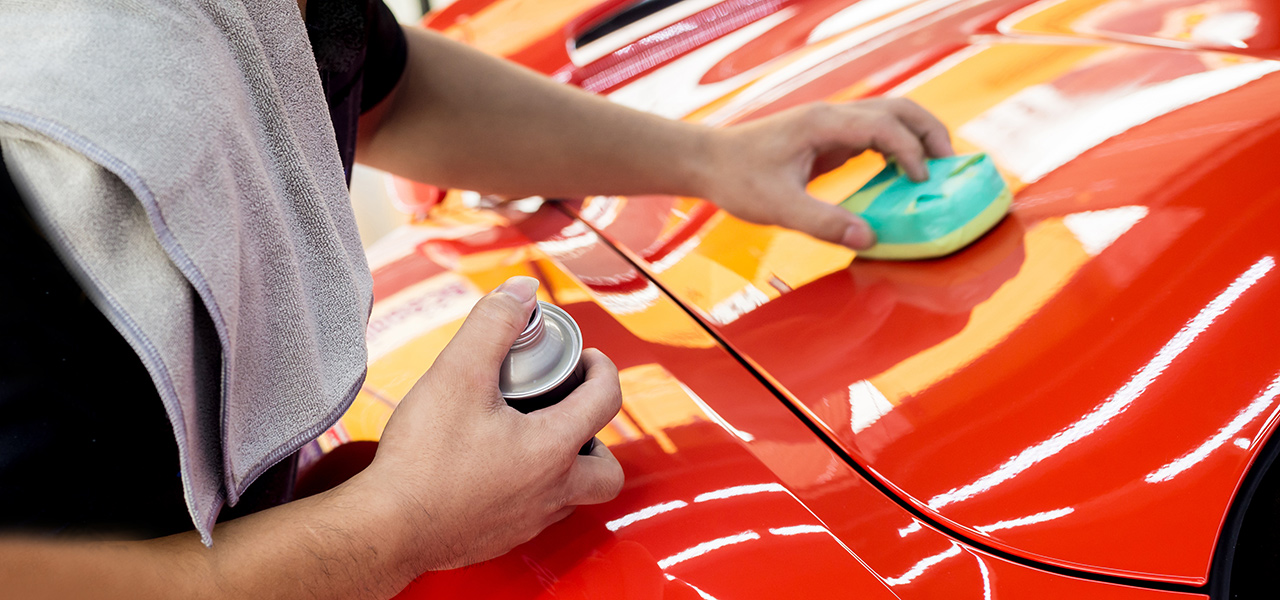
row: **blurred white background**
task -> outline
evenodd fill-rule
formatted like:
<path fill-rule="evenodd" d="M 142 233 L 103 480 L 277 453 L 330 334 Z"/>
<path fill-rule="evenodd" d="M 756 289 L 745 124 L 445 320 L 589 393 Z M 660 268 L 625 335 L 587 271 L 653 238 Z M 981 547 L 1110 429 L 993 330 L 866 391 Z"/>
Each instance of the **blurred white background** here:
<path fill-rule="evenodd" d="M 351 197 L 357 223 L 363 244 L 366 248 L 372 243 L 397 227 L 408 222 L 408 215 L 394 208 L 390 201 L 387 178 L 384 172 L 357 164 L 353 170 L 351 186 Z M 400 22 L 407 24 L 418 24 L 423 16 L 422 0 L 384 0 Z M 448 5 L 453 0 L 431 0 L 431 10 L 438 10 Z"/>

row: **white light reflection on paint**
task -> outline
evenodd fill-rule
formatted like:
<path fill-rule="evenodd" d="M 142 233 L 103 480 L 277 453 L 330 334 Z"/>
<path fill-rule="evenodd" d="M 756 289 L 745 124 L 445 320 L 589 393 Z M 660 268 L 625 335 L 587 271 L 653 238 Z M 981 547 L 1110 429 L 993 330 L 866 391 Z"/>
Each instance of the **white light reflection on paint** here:
<path fill-rule="evenodd" d="M 722 0 L 694 0 L 680 3 L 620 28 L 580 47 L 570 43 L 567 48 L 571 61 L 576 65 L 581 67 L 610 54 L 632 43 L 716 4 Z"/>
<path fill-rule="evenodd" d="M 1068 507 L 1059 509 L 1048 511 L 1014 519 L 1002 521 L 990 525 L 975 527 L 976 530 L 985 534 L 1000 530 L 1032 524 L 1040 523 L 1060 518 L 1074 512 L 1074 508 Z"/>
<path fill-rule="evenodd" d="M 927 557 L 917 563 L 899 577 L 889 578 L 885 580 L 886 584 L 890 586 L 897 586 L 909 583 L 933 566 L 951 557 L 959 555 L 962 552 L 961 547 L 953 543 L 949 549 L 939 554 Z"/>
<path fill-rule="evenodd" d="M 671 566 L 724 547 L 749 541 L 760 539 L 760 535 L 754 531 L 749 530 L 738 534 L 704 542 L 693 547 L 682 551 L 676 554 L 658 561 L 658 566 L 663 569 L 669 568 Z"/>
<path fill-rule="evenodd" d="M 957 129 L 959 136 L 986 149 L 996 162 L 1026 183 L 1034 182 L 1103 142 L 1132 128 L 1174 111 L 1233 90 L 1280 69 L 1280 64 L 1272 61 L 1253 61 L 1188 75 L 1165 82 L 1147 85 L 1136 84 L 1087 95 L 1075 95 L 1048 83 L 1026 87 Z"/>
<path fill-rule="evenodd" d="M 992 598 L 990 574 L 984 560 L 980 557 L 975 557 L 977 560 L 979 568 L 983 581 L 984 600 L 991 600 Z"/>
<path fill-rule="evenodd" d="M 1229 423 L 1196 449 L 1167 464 L 1146 476 L 1145 480 L 1150 483 L 1156 483 L 1168 481 L 1174 477 L 1206 459 L 1212 452 L 1222 446 L 1248 424 L 1269 408 L 1280 393 L 1280 375 L 1266 387 L 1266 389 Z"/>
<path fill-rule="evenodd" d="M 915 521 L 907 526 L 903 528 L 898 529 L 898 533 L 900 537 L 905 537 L 908 535 L 922 530 L 923 526 L 920 521 Z"/>
<path fill-rule="evenodd" d="M 707 404 L 692 390 L 682 383 L 678 382 L 681 388 L 696 405 L 715 423 L 723 428 L 732 435 L 744 442 L 751 442 L 755 440 L 754 436 L 747 432 L 738 429 L 732 425 Z"/>
<path fill-rule="evenodd" d="M 395 261 L 416 253 L 422 244 L 431 240 L 454 240 L 487 231 L 488 226 L 474 225 L 465 225 L 456 227 L 403 227 L 394 229 L 371 244 L 365 252 L 370 270 L 377 270 Z"/>
<path fill-rule="evenodd" d="M 647 507 L 606 523 L 606 528 L 611 531 L 615 532 L 622 528 L 632 524 L 652 517 L 657 515 L 688 506 L 686 502 L 677 500 Z"/>
<path fill-rule="evenodd" d="M 891 13 L 916 2 L 916 0 L 861 0 L 825 19 L 814 28 L 806 40 L 806 44 L 813 44 L 848 31 Z"/>
<path fill-rule="evenodd" d="M 1242 449 L 1250 449 L 1251 441 L 1247 438 L 1242 437 L 1235 440 L 1233 444 Z"/>
<path fill-rule="evenodd" d="M 701 239 L 699 236 L 692 236 L 674 248 L 659 260 L 655 262 L 650 262 L 650 270 L 656 274 L 661 273 L 675 265 L 682 259 L 699 246 Z"/>
<path fill-rule="evenodd" d="M 614 315 L 623 315 L 641 312 L 657 304 L 660 298 L 660 293 L 657 287 L 650 281 L 642 288 L 633 292 L 619 293 L 597 293 L 596 298 L 601 306 Z"/>
<path fill-rule="evenodd" d="M 753 285 L 748 283 L 741 289 L 715 305 L 709 312 L 710 319 L 722 325 L 732 323 L 742 316 L 768 302 L 768 296 Z"/>
<path fill-rule="evenodd" d="M 787 96 L 804 86 L 900 38 L 886 34 L 911 27 L 918 31 L 929 24 L 938 22 L 969 6 L 964 0 L 925 0 L 912 6 L 835 38 L 826 43 L 807 49 L 793 60 L 762 76 L 757 77 L 732 96 L 724 105 L 702 119 L 702 123 L 712 125 L 722 124 L 751 110 Z"/>
<path fill-rule="evenodd" d="M 1190 35 L 1191 39 L 1198 42 L 1205 42 L 1238 48 L 1247 48 L 1248 44 L 1244 41 L 1255 36 L 1261 23 L 1261 18 L 1258 14 L 1251 11 L 1232 11 L 1209 15 L 1191 29 Z"/>
<path fill-rule="evenodd" d="M 999 466 L 996 470 L 971 483 L 938 495 L 929 500 L 928 506 L 934 510 L 971 498 L 1009 480 L 1031 467 L 1091 434 L 1127 409 L 1163 372 L 1177 357 L 1248 289 L 1275 267 L 1275 260 L 1267 255 L 1250 267 L 1207 305 L 1157 352 L 1156 356 L 1144 366 L 1111 397 L 1078 420 L 1046 440 L 1028 448 Z"/>
<path fill-rule="evenodd" d="M 549 255 L 562 258 L 574 255 L 597 243 L 599 239 L 598 235 L 583 222 L 576 220 L 563 229 L 559 234 L 560 239 L 553 239 L 542 241 L 537 243 L 538 248 Z"/>
<path fill-rule="evenodd" d="M 888 97 L 896 97 L 903 96 L 953 70 L 959 65 L 988 50 L 991 44 L 976 40 L 972 43 L 934 62 L 922 70 L 919 71 L 881 95 Z"/>
<path fill-rule="evenodd" d="M 861 380 L 849 386 L 850 416 L 850 426 L 853 433 L 858 433 L 866 429 L 892 410 L 894 406 L 870 381 Z"/>
<path fill-rule="evenodd" d="M 583 221 L 590 223 L 597 229 L 604 229 L 613 223 L 619 215 L 624 204 L 624 200 L 617 196 L 597 196 L 589 198 L 581 210 L 580 216 Z"/>
<path fill-rule="evenodd" d="M 712 500 L 723 499 L 737 496 L 760 493 L 773 492 L 787 492 L 786 488 L 780 484 L 776 483 L 766 483 L 764 484 L 756 484 L 736 486 L 713 491 L 701 494 L 694 498 L 694 502 L 698 503 Z"/>
<path fill-rule="evenodd" d="M 818 525 L 797 525 L 768 529 L 769 533 L 779 536 L 789 536 L 812 533 L 829 533 L 825 527 Z"/>
<path fill-rule="evenodd" d="M 696 592 L 699 596 L 705 600 L 717 600 L 717 599 L 694 585 L 685 581 L 681 580 L 679 581 Z M 677 581 L 676 577 L 669 574 L 665 574 L 666 579 L 669 581 Z"/>
<path fill-rule="evenodd" d="M 1062 221 L 1064 225 L 1080 243 L 1084 251 L 1090 256 L 1097 256 L 1148 214 L 1148 208 L 1144 206 L 1124 206 L 1110 209 L 1075 213 L 1065 216 Z"/>
<path fill-rule="evenodd" d="M 762 65 L 725 80 L 703 85 L 701 80 L 714 66 L 733 53 L 792 17 L 799 12 L 793 7 L 789 7 L 735 31 L 684 55 L 619 88 L 606 96 L 609 100 L 628 107 L 670 118 L 680 118 L 757 78 Z"/>

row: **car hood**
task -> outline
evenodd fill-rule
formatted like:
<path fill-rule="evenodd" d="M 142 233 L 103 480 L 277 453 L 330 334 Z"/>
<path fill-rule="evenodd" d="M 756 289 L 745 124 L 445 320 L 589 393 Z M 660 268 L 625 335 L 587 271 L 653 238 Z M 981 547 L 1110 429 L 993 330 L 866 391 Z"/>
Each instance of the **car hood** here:
<path fill-rule="evenodd" d="M 1280 150 L 1280 66 L 1275 57 L 1280 10 L 1262 0 L 1124 2 L 1119 0 L 993 1 L 962 0 L 829 2 L 726 0 L 671 26 L 662 26 L 601 57 L 565 51 L 581 9 L 565 9 L 563 23 L 506 54 L 632 107 L 723 126 L 815 100 L 841 101 L 882 94 L 912 97 L 949 125 L 957 151 L 989 153 L 1015 193 L 1011 214 L 988 235 L 952 257 L 915 263 L 874 262 L 796 233 L 741 222 L 694 198 L 588 198 L 578 213 L 762 376 L 859 466 L 907 502 L 959 534 L 1000 550 L 1050 564 L 1114 575 L 1192 584 L 1206 581 L 1216 537 L 1242 478 L 1274 425 L 1280 381 L 1280 317 L 1272 307 L 1280 291 L 1279 255 L 1280 187 L 1268 166 Z M 880 158 L 866 154 L 811 183 L 810 193 L 833 203 L 849 195 L 883 166 Z M 437 24 L 453 28 L 455 13 Z"/>
<path fill-rule="evenodd" d="M 347 441 L 377 439 L 392 410 L 443 348 L 481 294 L 515 274 L 538 277 L 540 298 L 560 305 L 582 329 L 586 343 L 608 354 L 617 368 L 624 401 L 620 414 L 598 434 L 628 475 L 619 497 L 607 503 L 582 507 L 529 542 L 496 559 L 462 569 L 425 574 L 402 592 L 399 598 L 721 598 L 786 597 L 795 589 L 845 590 L 865 598 L 895 599 L 885 580 L 911 569 L 911 565 L 953 545 L 942 533 L 925 528 L 899 506 L 882 497 L 786 409 L 674 302 L 664 296 L 611 247 L 590 235 L 590 229 L 550 206 L 512 226 L 459 210 L 461 219 L 441 215 L 453 208 L 452 196 L 433 213 L 437 219 L 396 230 L 369 249 L 375 299 L 368 331 L 369 372 L 352 408 L 320 442 L 325 449 Z M 965 585 L 971 589 L 983 568 L 1025 580 L 1063 580 L 965 548 L 965 559 L 945 566 L 968 575 Z M 848 524 L 865 517 L 830 511 L 832 495 L 852 500 L 881 517 L 874 532 Z M 912 541 L 890 551 L 849 535 L 884 538 L 913 523 L 922 529 Z M 926 595 L 948 578 L 911 578 L 901 584 Z M 1099 584 L 1067 581 L 1081 594 Z"/>
<path fill-rule="evenodd" d="M 1159 586 L 1053 571 L 955 539 L 863 476 L 691 316 L 589 227 L 549 204 L 527 213 L 518 209 L 505 216 L 467 209 L 454 191 L 423 221 L 400 228 L 369 249 L 375 297 L 368 333 L 370 371 L 351 409 L 317 443 L 325 451 L 352 440 L 376 440 L 396 405 L 443 348 L 480 295 L 514 274 L 538 277 L 540 298 L 560 305 L 581 327 L 585 343 L 603 351 L 615 364 L 623 397 L 622 409 L 597 436 L 619 461 L 627 477 L 619 497 L 608 502 L 584 507 L 501 557 L 464 568 L 423 574 L 397 597 L 403 600 L 449 597 L 504 598 L 752 599 L 797 597 L 897 599 L 1020 597 L 1116 600 L 1204 598 L 1196 588 Z M 316 458 L 303 482 L 335 480 L 373 459 L 367 443 Z"/>

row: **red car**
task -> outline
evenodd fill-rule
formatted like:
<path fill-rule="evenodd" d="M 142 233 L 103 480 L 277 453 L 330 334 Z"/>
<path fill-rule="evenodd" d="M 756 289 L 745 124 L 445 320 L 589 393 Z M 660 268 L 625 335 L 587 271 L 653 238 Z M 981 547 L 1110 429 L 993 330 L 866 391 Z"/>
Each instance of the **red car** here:
<path fill-rule="evenodd" d="M 806 102 L 884 95 L 911 97 L 949 125 L 958 152 L 988 152 L 1014 191 L 1013 211 L 992 232 L 952 257 L 922 262 L 875 262 L 797 233 L 744 223 L 695 198 L 612 197 L 508 203 L 498 213 L 475 210 L 484 199 L 458 191 L 371 249 L 376 301 L 369 329 L 370 371 L 364 390 L 346 418 L 318 442 L 330 462 L 378 436 L 388 415 L 481 294 L 517 273 L 542 279 L 542 299 L 561 305 L 620 368 L 625 408 L 600 436 L 625 467 L 627 486 L 615 502 L 585 508 L 500 559 L 461 570 L 423 574 L 401 598 L 1134 598 L 1269 598 L 1280 549 L 1280 444 L 1272 436 L 1280 410 L 1280 175 L 1280 3 L 1268 0 L 581 0 L 463 0 L 426 20 L 429 26 L 636 109 L 718 125 L 744 121 Z M 836 203 L 868 181 L 884 163 L 869 153 L 812 182 L 812 194 Z M 423 207 L 432 189 L 396 181 L 403 203 Z"/>

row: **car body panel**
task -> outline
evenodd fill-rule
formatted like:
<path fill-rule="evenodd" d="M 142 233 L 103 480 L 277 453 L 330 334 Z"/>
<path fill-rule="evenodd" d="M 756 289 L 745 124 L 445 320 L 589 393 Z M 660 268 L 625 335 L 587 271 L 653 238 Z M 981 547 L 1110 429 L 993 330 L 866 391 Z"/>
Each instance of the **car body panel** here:
<path fill-rule="evenodd" d="M 1147 589 L 1051 573 L 992 554 L 959 541 L 919 519 L 860 475 L 708 334 L 704 328 L 584 224 L 553 205 L 504 218 L 461 208 L 455 192 L 426 222 L 406 226 L 369 249 L 375 276 L 375 307 L 370 321 L 370 374 L 353 407 L 321 442 L 328 447 L 350 440 L 376 440 L 393 408 L 443 347 L 479 294 L 517 273 L 542 280 L 541 297 L 565 308 L 583 328 L 587 344 L 605 351 L 619 367 L 624 396 L 623 412 L 599 435 L 619 459 L 628 477 L 622 494 L 612 502 L 579 508 L 572 516 L 500 558 L 463 569 L 424 574 L 398 596 L 405 599 L 462 595 L 473 598 L 777 598 L 799 594 L 841 598 L 988 598 L 992 597 L 1141 599 L 1194 598 L 1200 595 Z"/>
<path fill-rule="evenodd" d="M 693 199 L 592 198 L 582 216 L 631 257 L 828 432 L 855 460 L 920 509 L 993 547 L 1050 564 L 1122 576 L 1199 585 L 1206 581 L 1218 531 L 1239 483 L 1275 421 L 1278 351 L 1265 341 L 1280 331 L 1267 301 L 1274 297 L 1276 185 L 1259 160 L 1277 151 L 1277 63 L 1238 51 L 1268 52 L 1265 44 L 1226 53 L 1104 35 L 1070 40 L 1032 28 L 1038 14 L 1063 9 L 1063 2 L 914 2 L 878 20 L 762 61 L 747 56 L 738 72 L 725 71 L 751 43 L 796 23 L 813 38 L 814 20 L 800 17 L 810 4 L 793 3 L 625 82 L 601 87 L 618 101 L 662 114 L 719 124 L 743 121 L 815 99 L 847 100 L 878 91 L 914 98 L 951 127 L 958 151 L 990 152 L 1016 193 L 1012 214 L 992 235 L 957 256 L 923 264 L 887 264 L 853 260 L 854 253 L 784 231 L 742 223 Z M 836 202 L 868 180 L 883 163 L 866 155 L 812 183 L 811 193 Z M 1091 2 L 1077 14 L 1120 9 L 1133 3 Z"/>
<path fill-rule="evenodd" d="M 688 255 L 648 261 L 648 271 L 679 299 L 701 310 L 704 320 L 826 427 L 859 461 L 925 509 L 1007 550 L 1061 565 L 1154 579 L 1202 584 L 1223 517 L 1276 412 L 1273 384 L 1280 359 L 1271 343 L 1280 325 L 1268 308 L 1277 291 L 1270 275 L 1279 248 L 1270 224 L 1278 217 L 1274 180 L 1251 158 L 1277 152 L 1274 77 L 1267 77 L 1125 130 L 1045 173 L 1069 140 L 1057 135 L 1057 146 L 1040 151 L 1014 137 L 1008 150 L 967 140 L 1001 128 L 1027 136 L 1039 127 L 1062 127 L 1062 116 L 1023 120 L 1032 93 L 1011 102 L 1012 122 L 952 120 L 958 146 L 990 151 L 1019 187 L 1011 216 L 988 238 L 957 256 L 918 266 L 841 260 L 833 250 L 799 242 L 794 234 L 770 231 L 717 214 L 689 234 Z M 836 200 L 873 176 L 880 163 L 862 159 L 814 184 L 814 191 Z M 1188 349 L 1164 348 L 1199 316 L 1214 323 L 1214 334 Z M 1180 471 L 1176 484 L 1156 474 L 1165 464 L 1207 452 L 1203 466 Z M 1128 415 L 1114 434 L 1083 437 L 1094 421 L 1114 412 Z M 1038 515 L 1059 522 L 996 530 L 991 526 Z M 1164 51 L 1125 49 L 1116 60 L 1161 59 Z M 892 406 L 906 424 L 872 426 Z M 624 228 L 635 201 L 617 209 L 613 227 Z M 1238 298 L 1240 304 L 1222 318 L 1210 304 Z M 641 261 L 647 246 L 614 237 Z M 1168 382 L 1147 392 L 1142 382 L 1158 373 Z M 1128 396 L 1141 388 L 1144 401 L 1130 407 Z M 1027 476 L 1005 483 L 1028 460 Z M 953 109 L 939 101 L 937 111 L 945 120 Z M 994 479 L 1002 480 L 999 491 L 984 488 Z M 850 419 L 851 409 L 876 413 Z M 1238 295 L 1228 289 L 1259 286 Z"/>
<path fill-rule="evenodd" d="M 376 438 L 393 406 L 446 342 L 478 295 L 513 274 L 541 273 L 596 345 L 624 364 L 637 352 L 653 356 L 628 365 L 667 372 L 713 426 L 699 429 L 718 454 L 747 451 L 742 468 L 772 474 L 839 542 L 808 547 L 821 562 L 846 560 L 834 547 L 844 548 L 883 584 L 921 564 L 958 565 L 949 552 L 986 557 L 932 585 L 885 586 L 903 598 L 945 593 L 982 597 L 974 582 L 1024 580 L 1054 590 L 1098 583 L 1027 568 L 1023 563 L 1189 586 L 1206 583 L 1214 545 L 1235 491 L 1277 421 L 1280 317 L 1269 309 L 1278 293 L 1277 186 L 1267 167 L 1280 144 L 1275 9 L 1259 0 L 1125 2 L 1121 0 L 865 0 L 858 2 L 730 0 L 714 37 L 688 43 L 677 32 L 714 26 L 717 3 L 585 60 L 572 38 L 601 14 L 599 6 L 547 0 L 545 15 L 528 23 L 475 17 L 486 11 L 531 10 L 523 3 L 463 0 L 427 23 L 546 73 L 605 93 L 614 101 L 664 115 L 724 126 L 815 100 L 843 101 L 884 93 L 914 98 L 949 125 L 958 152 L 988 151 L 1016 194 L 1011 214 L 987 236 L 952 257 L 917 263 L 877 263 L 794 232 L 744 223 L 697 199 L 666 197 L 593 197 L 568 210 L 579 218 L 564 235 L 507 224 L 506 218 L 444 206 L 433 222 L 399 232 L 415 251 L 374 263 L 377 300 L 370 323 L 370 379 L 352 411 L 322 444 Z M 817 436 L 803 443 L 807 454 L 769 453 L 741 439 L 736 419 L 733 387 L 697 379 L 706 360 L 760 411 L 796 437 L 800 414 L 876 483 L 839 464 Z M 651 435 L 664 450 L 664 426 L 637 433 L 616 423 L 601 436 L 646 486 L 671 476 L 672 499 L 698 493 L 665 463 L 632 458 L 621 448 Z M 836 203 L 869 179 L 884 163 L 869 153 L 812 182 L 810 193 Z M 598 524 L 649 505 L 624 500 L 588 509 L 529 545 L 541 557 L 574 539 L 579 518 Z M 603 537 L 576 559 L 557 558 L 545 578 L 559 581 L 622 542 Z M 951 531 L 951 538 L 924 523 L 932 550 L 918 550 L 895 532 L 913 527 L 903 503 Z M 818 466 L 841 473 L 840 493 L 804 493 L 814 481 L 785 474 Z M 753 589 L 719 582 L 712 597 L 753 597 Z M 850 506 L 906 523 L 888 529 Z M 627 403 L 643 390 L 624 376 Z M 607 258 L 612 245 L 639 268 Z M 957 534 L 992 549 L 1000 558 L 956 539 Z M 398 294 L 414 285 L 423 299 Z"/>
<path fill-rule="evenodd" d="M 1144 2 L 1123 2 L 1091 0 L 1060 0 L 1041 4 L 1006 21 L 1002 30 L 1013 34 L 1058 35 L 1104 39 L 1185 49 L 1223 50 L 1265 58 L 1280 58 L 1280 6 L 1269 0 L 1159 0 Z"/>

